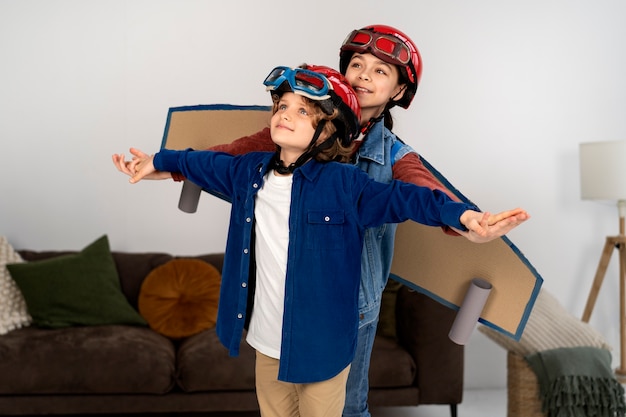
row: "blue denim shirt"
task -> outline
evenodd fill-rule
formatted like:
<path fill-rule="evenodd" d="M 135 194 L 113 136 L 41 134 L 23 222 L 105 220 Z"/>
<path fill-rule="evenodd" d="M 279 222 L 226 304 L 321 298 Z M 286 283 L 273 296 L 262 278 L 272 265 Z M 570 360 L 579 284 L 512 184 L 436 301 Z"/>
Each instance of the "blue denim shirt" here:
<path fill-rule="evenodd" d="M 346 164 L 309 162 L 294 171 L 289 223 L 290 236 L 288 250 L 281 351 L 278 380 L 296 383 L 307 383 L 325 380 L 334 376 L 351 363 L 355 350 L 358 327 L 358 299 L 361 270 L 361 250 L 366 229 L 409 219 L 433 226 L 448 225 L 463 229 L 458 219 L 465 210 L 475 208 L 464 203 L 457 203 L 441 192 L 397 181 L 387 184 L 373 181 L 357 167 Z M 217 321 L 217 335 L 232 355 L 237 355 L 246 320 L 250 291 L 255 279 L 250 276 L 254 250 L 254 218 L 255 196 L 262 186 L 272 154 L 259 152 L 236 156 L 215 152 L 171 151 L 164 150 L 155 155 L 154 165 L 157 170 L 182 173 L 185 177 L 204 188 L 227 196 L 232 202 Z"/>
<path fill-rule="evenodd" d="M 397 228 L 397 224 L 384 224 L 379 226 L 370 228 L 365 231 L 363 250 L 361 256 L 361 278 L 359 300 L 359 308 L 360 326 L 364 326 L 375 320 L 379 314 L 382 294 L 387 282 L 391 267 L 394 248 L 395 233 Z M 356 155 L 356 165 L 373 179 L 387 184 L 393 180 L 393 164 L 409 153 L 415 152 L 412 148 L 401 141 L 385 126 L 382 119 L 371 127 L 363 143 L 359 148 Z"/>

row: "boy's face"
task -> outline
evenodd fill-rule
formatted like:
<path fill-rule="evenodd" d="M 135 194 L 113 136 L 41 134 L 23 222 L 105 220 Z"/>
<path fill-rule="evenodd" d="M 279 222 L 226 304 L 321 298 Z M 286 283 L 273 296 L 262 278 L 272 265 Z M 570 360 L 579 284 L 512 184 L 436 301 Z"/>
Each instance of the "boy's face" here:
<path fill-rule="evenodd" d="M 303 97 L 292 92 L 284 92 L 277 105 L 277 110 L 273 115 L 270 122 L 270 129 L 272 141 L 281 147 L 281 159 L 286 162 L 292 162 L 307 149 L 313 137 L 315 130 L 313 123 L 313 117 L 311 113 L 311 105 L 306 102 Z M 287 161 L 294 157 L 293 161 Z"/>

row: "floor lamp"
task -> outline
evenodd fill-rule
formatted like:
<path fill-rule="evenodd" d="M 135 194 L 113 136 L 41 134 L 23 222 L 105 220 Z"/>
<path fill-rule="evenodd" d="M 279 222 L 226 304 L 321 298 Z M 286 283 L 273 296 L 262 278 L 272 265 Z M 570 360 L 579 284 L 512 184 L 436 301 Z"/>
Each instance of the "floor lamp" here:
<path fill-rule="evenodd" d="M 581 199 L 611 201 L 617 202 L 619 218 L 619 235 L 607 237 L 582 317 L 582 321 L 588 322 L 594 307 L 597 297 L 614 250 L 618 250 L 619 270 L 620 342 L 620 365 L 615 371 L 616 376 L 620 382 L 626 382 L 626 241 L 625 228 L 626 206 L 626 141 L 612 141 L 608 142 L 580 143 L 580 156 Z"/>

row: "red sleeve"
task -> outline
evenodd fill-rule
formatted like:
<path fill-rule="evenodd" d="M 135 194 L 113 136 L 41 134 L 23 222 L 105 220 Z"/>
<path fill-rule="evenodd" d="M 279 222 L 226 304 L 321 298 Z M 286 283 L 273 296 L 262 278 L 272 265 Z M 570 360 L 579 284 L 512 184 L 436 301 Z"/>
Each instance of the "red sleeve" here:
<path fill-rule="evenodd" d="M 264 129 L 254 134 L 237 139 L 230 143 L 217 145 L 207 149 L 209 150 L 225 152 L 234 155 L 239 155 L 254 151 L 267 151 L 272 152 L 276 150 L 276 145 L 272 142 L 269 128 L 264 128 Z M 172 178 L 176 181 L 181 181 L 186 178 L 180 173 L 172 173 Z"/>
<path fill-rule="evenodd" d="M 403 157 L 393 165 L 393 178 L 397 180 L 422 186 L 435 190 L 439 190 L 444 192 L 449 196 L 456 201 L 460 201 L 457 197 L 444 186 L 426 167 L 422 162 L 420 157 L 415 153 L 409 153 Z M 458 234 L 447 226 L 442 228 L 445 233 L 451 235 L 458 236 Z"/>

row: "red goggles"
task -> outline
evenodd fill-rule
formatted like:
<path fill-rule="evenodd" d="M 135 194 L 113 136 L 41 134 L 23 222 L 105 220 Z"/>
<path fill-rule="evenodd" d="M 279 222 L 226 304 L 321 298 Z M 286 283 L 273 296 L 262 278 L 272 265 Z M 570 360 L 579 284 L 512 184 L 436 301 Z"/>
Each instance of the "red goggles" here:
<path fill-rule="evenodd" d="M 396 64 L 406 65 L 410 62 L 411 56 L 411 52 L 405 43 L 393 36 L 373 32 L 365 30 L 353 30 L 344 41 L 342 49 L 346 49 L 361 53 L 370 52 L 374 55 L 386 61 L 385 57 L 389 59 Z"/>

